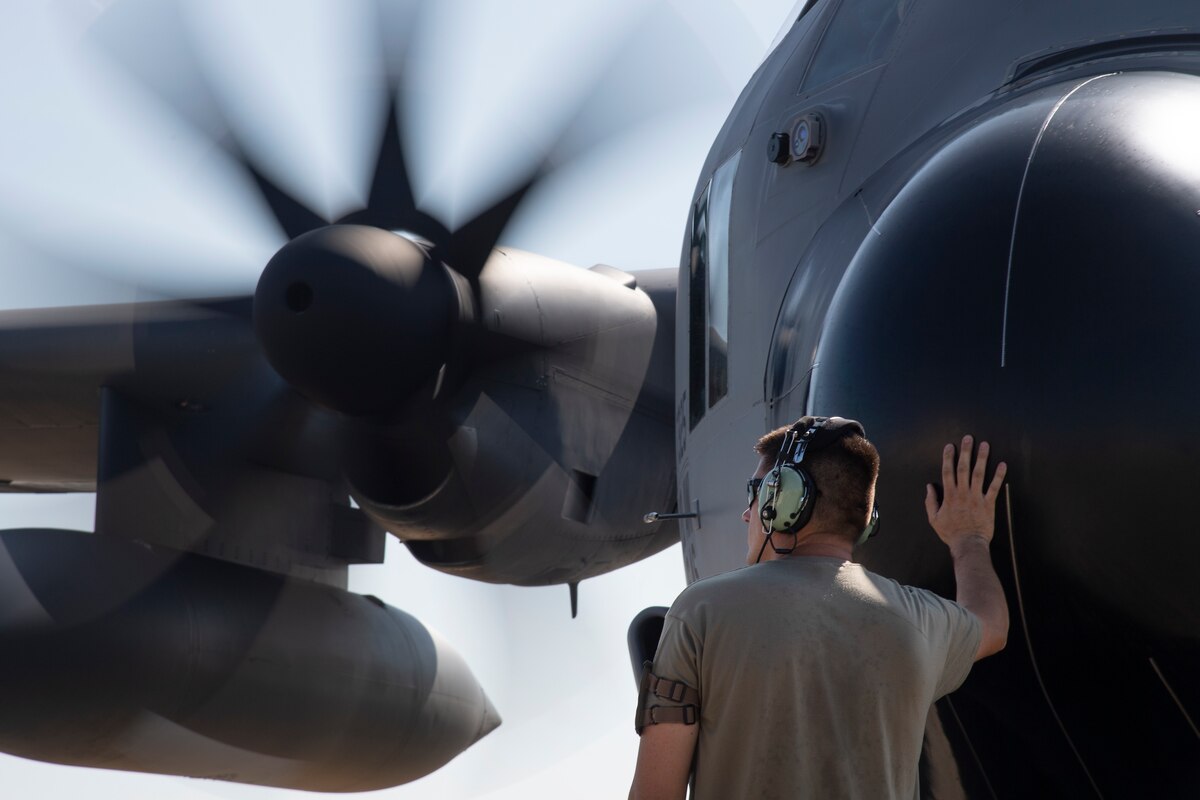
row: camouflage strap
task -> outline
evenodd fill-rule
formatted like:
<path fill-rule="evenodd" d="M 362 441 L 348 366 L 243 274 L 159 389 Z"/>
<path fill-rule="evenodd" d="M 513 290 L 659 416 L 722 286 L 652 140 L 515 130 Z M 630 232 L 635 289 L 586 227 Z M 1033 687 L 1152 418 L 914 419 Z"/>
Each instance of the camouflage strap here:
<path fill-rule="evenodd" d="M 646 726 L 664 723 L 696 724 L 698 720 L 699 695 L 697 691 L 681 682 L 658 677 L 651 672 L 652 662 L 647 660 L 643 665 L 643 670 L 639 688 L 639 696 L 635 720 L 635 729 L 639 736 Z M 675 705 L 648 705 L 651 699 L 665 700 Z"/>

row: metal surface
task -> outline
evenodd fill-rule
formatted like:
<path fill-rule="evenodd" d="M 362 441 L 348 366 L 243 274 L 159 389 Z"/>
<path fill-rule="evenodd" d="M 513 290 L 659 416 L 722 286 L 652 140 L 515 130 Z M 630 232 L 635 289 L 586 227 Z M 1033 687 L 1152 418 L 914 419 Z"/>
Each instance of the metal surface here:
<path fill-rule="evenodd" d="M 750 446 L 760 433 L 810 413 L 860 418 L 882 454 L 879 502 L 888 512 L 888 532 L 860 548 L 858 558 L 882 574 L 954 596 L 949 558 L 925 524 L 921 498 L 943 444 L 971 431 L 1009 463 L 1011 505 L 1000 517 L 994 555 L 1015 624 L 1005 652 L 978 663 L 964 687 L 931 714 L 921 782 L 926 797 L 1191 797 L 1200 792 L 1200 744 L 1193 722 L 1200 714 L 1200 597 L 1195 589 L 1200 547 L 1186 510 L 1200 438 L 1193 411 L 1200 399 L 1192 355 L 1200 344 L 1195 261 L 1200 234 L 1200 152 L 1188 143 L 1200 119 L 1200 11 L 1182 2 L 1092 3 L 1085 14 L 1069 3 L 963 4 L 940 0 L 876 4 L 815 2 L 748 84 L 709 154 L 693 197 L 701 203 L 730 155 L 742 150 L 729 213 L 728 396 L 689 418 L 696 363 L 687 358 L 685 325 L 677 333 L 676 422 L 679 508 L 704 498 L 705 527 L 681 526 L 690 580 L 738 567 L 744 556 L 741 485 L 756 463 Z M 840 16 L 851 14 L 880 33 L 828 83 L 808 78 Z M 827 119 L 822 157 L 811 165 L 769 163 L 766 142 L 808 113 Z M 705 326 L 703 287 L 683 280 L 690 268 L 686 242 L 677 316 Z"/>
<path fill-rule="evenodd" d="M 0 487 L 7 491 L 97 490 L 97 536 L 83 544 L 65 534 L 4 533 L 16 567 L 0 584 L 12 698 L 5 749 L 53 760 L 324 788 L 312 774 L 281 769 L 276 756 L 324 763 L 321 748 L 296 755 L 271 727 L 323 708 L 329 652 L 367 658 L 387 639 L 370 620 L 396 617 L 338 589 L 348 564 L 379 559 L 385 527 L 430 567 L 488 582 L 571 584 L 656 552 L 681 537 L 689 580 L 742 565 L 742 491 L 756 437 L 807 412 L 858 417 L 881 449 L 888 532 L 862 548 L 862 561 L 882 573 L 951 594 L 949 558 L 925 528 L 920 499 L 943 443 L 970 430 L 1009 462 L 1011 495 L 994 555 L 1020 629 L 930 716 L 922 782 L 925 797 L 1191 797 L 1200 792 L 1200 602 L 1194 578 L 1200 555 L 1187 508 L 1199 444 L 1195 257 L 1199 238 L 1200 10 L 1181 0 L 986 3 L 819 0 L 811 4 L 749 82 L 717 136 L 698 179 L 680 270 L 632 275 L 607 266 L 585 271 L 497 245 L 504 228 L 570 132 L 494 203 L 454 228 L 418 207 L 400 137 L 400 57 L 384 58 L 382 133 L 365 207 L 322 216 L 278 185 L 238 137 L 183 51 L 180 90 L 130 43 L 119 12 L 93 34 L 125 70 L 223 148 L 290 239 L 263 277 L 258 298 L 0 313 Z M 132 744 L 119 738 L 132 707 L 188 727 L 186 709 L 208 697 L 193 678 L 256 688 L 281 674 L 264 663 L 229 658 L 157 691 L 156 676 L 192 651 L 180 620 L 226 602 L 213 577 L 229 575 L 246 606 L 222 634 L 318 654 L 283 706 L 249 690 L 209 708 L 204 736 L 241 749 L 223 756 L 184 743 L 161 750 L 158 722 Z M 57 592 L 22 588 L 58 574 L 64 586 L 96 574 L 100 593 L 131 585 L 138 595 L 96 624 L 54 630 L 32 648 L 22 622 Z M 265 608 L 294 591 L 298 604 L 361 610 L 351 638 L 330 621 L 322 636 L 291 618 L 275 628 Z M 821 152 L 810 164 L 767 161 L 770 137 L 820 118 Z M 62 646 L 98 670 L 41 671 L 44 653 Z M 694 508 L 702 497 L 705 516 L 643 526 L 646 509 Z M 112 668 L 130 640 L 141 647 L 134 686 Z M 372 775 L 381 782 L 441 763 L 431 754 Z M 179 19 L 159 5 L 164 41 L 185 42 Z M 62 722 L 47 738 L 34 736 L 42 713 Z M 111 571 L 78 561 L 95 548 Z M 194 593 L 182 606 L 170 587 Z"/>
<path fill-rule="evenodd" d="M 408 782 L 437 768 L 496 727 L 501 720 L 460 656 L 414 618 L 373 598 L 216 560 L 97 535 L 55 530 L 11 530 L 0 533 L 0 646 L 0 695 L 5 711 L 0 720 L 0 746 L 7 752 L 44 761 L 138 771 L 170 773 L 316 791 L 366 791 Z"/>
<path fill-rule="evenodd" d="M 3 533 L 5 542 L 34 553 L 0 578 L 0 593 L 33 583 L 87 584 L 95 593 L 132 574 L 138 595 L 85 627 L 52 628 L 34 637 L 0 626 L 7 727 L 0 749 L 43 760 L 332 791 L 387 787 L 431 772 L 499 722 L 464 666 L 411 619 L 344 592 L 348 565 L 382 561 L 386 528 L 432 568 L 485 581 L 526 585 L 575 584 L 658 552 L 678 539 L 674 524 L 642 524 L 644 508 L 671 507 L 675 490 L 671 460 L 675 270 L 630 274 L 606 265 L 587 270 L 496 245 L 526 194 L 555 158 L 621 126 L 562 123 L 559 141 L 472 216 L 451 226 L 420 206 L 412 184 L 399 115 L 411 16 L 388 2 L 364 7 L 384 45 L 356 91 L 378 95 L 380 134 L 362 207 L 317 210 L 298 197 L 253 134 L 230 119 L 231 107 L 205 72 L 185 14 L 173 4 L 130 2 L 101 15 L 85 42 L 208 141 L 288 239 L 264 268 L 255 296 L 0 313 L 0 491 L 96 491 L 96 537 Z M 199 620 L 227 657 L 202 662 L 210 645 L 190 639 Z M 89 569 L 78 555 L 95 553 Z"/>

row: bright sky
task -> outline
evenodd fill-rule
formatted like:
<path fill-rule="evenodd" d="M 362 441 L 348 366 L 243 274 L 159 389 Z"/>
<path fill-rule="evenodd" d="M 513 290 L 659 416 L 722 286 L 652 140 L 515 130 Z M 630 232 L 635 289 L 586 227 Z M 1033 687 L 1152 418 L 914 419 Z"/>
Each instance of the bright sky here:
<path fill-rule="evenodd" d="M 373 46 L 362 0 L 334 2 L 179 0 L 182 40 L 172 40 L 159 10 L 170 0 L 13 0 L 0 6 L 0 153 L 0 265 L 10 277 L 0 306 L 9 308 L 109 301 L 128 298 L 251 291 L 262 266 L 284 239 L 248 185 L 205 136 L 215 96 L 250 151 L 272 177 L 317 210 L 333 214 L 360 201 L 366 189 L 379 111 L 363 80 L 394 54 Z M 677 266 L 691 191 L 709 146 L 741 88 L 798 4 L 795 0 L 510 0 L 428 0 L 418 21 L 395 14 L 395 28 L 418 25 L 404 86 L 408 142 L 417 192 L 426 208 L 451 223 L 468 218 L 497 187 L 556 140 L 565 154 L 555 174 L 529 199 L 502 242 L 580 265 L 604 263 L 628 269 Z M 505 720 L 498 730 L 428 778 L 368 797 L 509 800 L 558 796 L 611 799 L 626 793 L 638 742 L 631 728 L 635 689 L 624 640 L 627 624 L 644 606 L 669 604 L 684 584 L 679 548 L 580 586 L 580 618 L 570 620 L 567 589 L 498 587 L 445 576 L 416 564 L 400 544 L 389 542 L 387 564 L 353 569 L 350 589 L 379 596 L 436 629 L 462 653 Z M 312 795 L 203 781 L 53 766 L 0 755 L 0 785 L 6 800 L 296 798 Z M 93 497 L 0 496 L 0 528 L 63 527 L 91 530 Z M 194 89 L 182 116 L 167 113 L 152 91 L 95 54 L 95 29 L 122 13 L 120 49 L 161 85 Z"/>

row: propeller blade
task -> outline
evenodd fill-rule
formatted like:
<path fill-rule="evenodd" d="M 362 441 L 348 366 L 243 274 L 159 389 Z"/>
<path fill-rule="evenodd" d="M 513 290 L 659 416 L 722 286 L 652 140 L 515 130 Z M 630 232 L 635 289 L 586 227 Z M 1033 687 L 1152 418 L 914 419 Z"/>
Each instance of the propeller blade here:
<path fill-rule="evenodd" d="M 454 232 L 444 254 L 445 261 L 458 272 L 473 281 L 478 277 L 494 247 L 528 192 L 533 188 L 541 176 L 540 168 L 513 191 L 478 214 Z"/>
<path fill-rule="evenodd" d="M 329 221 L 365 204 L 378 122 L 386 101 L 379 66 L 381 57 L 369 2 L 308 2 L 299 7 L 289 0 L 261 0 L 252 4 L 233 0 L 208 0 L 187 5 L 187 18 L 203 68 L 242 151 L 275 184 Z"/>
<path fill-rule="evenodd" d="M 554 131 L 526 133 L 535 144 L 532 153 L 525 151 L 528 166 L 507 182 L 516 187 L 453 231 L 451 243 L 442 255 L 447 263 L 469 279 L 475 280 L 491 252 L 535 188 L 553 182 L 558 172 L 602 150 L 610 142 L 658 118 L 666 118 L 673 113 L 687 119 L 680 111 L 720 99 L 722 115 L 726 108 L 729 80 L 723 73 L 710 43 L 701 40 L 680 11 L 670 4 L 660 2 L 641 7 L 608 32 L 609 43 L 580 56 L 578 85 L 555 106 L 537 113 L 540 119 L 552 120 Z M 749 35 L 744 25 L 726 25 L 735 46 L 742 46 Z M 693 57 L 682 59 L 677 56 L 681 47 L 691 51 Z M 674 43 L 669 55 L 663 55 L 663 41 Z"/>
<path fill-rule="evenodd" d="M 51 308 L 106 303 L 124 303 L 139 300 L 161 299 L 118 277 L 116 270 L 96 270 L 78 267 L 70 261 L 57 257 L 39 245 L 29 242 L 8 229 L 0 226 L 0 273 L 7 275 L 23 275 L 23 280 L 13 283 L 0 299 L 0 310 L 38 308 L 42 315 L 52 319 L 54 315 L 45 310 Z M 0 330 L 5 326 L 6 322 L 0 322 Z"/>
<path fill-rule="evenodd" d="M 379 56 L 377 65 L 383 73 L 386 97 L 371 183 L 366 207 L 337 219 L 338 223 L 368 225 L 415 234 L 437 248 L 443 247 L 450 241 L 450 234 L 441 221 L 419 209 L 408 163 L 404 112 L 407 108 L 401 101 L 401 87 L 408 69 L 408 58 L 417 33 L 422 27 L 425 12 L 430 4 L 419 0 L 375 0 L 373 21 Z"/>
<path fill-rule="evenodd" d="M 551 255 L 570 263 L 606 263 L 645 266 L 663 261 L 646 253 L 665 253 L 668 260 L 676 258 L 678 234 L 672 225 L 663 225 L 660 208 L 687 208 L 690 183 L 707 150 L 706 141 L 690 132 L 697 125 L 717 129 L 737 95 L 743 76 L 729 77 L 736 56 L 761 49 L 761 43 L 735 11 L 708 29 L 723 32 L 720 43 L 705 38 L 674 4 L 660 2 L 641 5 L 610 31 L 601 50 L 582 62 L 574 91 L 559 109 L 545 112 L 557 121 L 556 135 L 544 142 L 536 169 L 540 170 L 536 192 L 528 192 L 504 235 L 504 244 Z M 629 176 L 647 168 L 682 179 L 640 186 L 636 196 L 628 195 Z M 605 225 L 596 225 L 597 199 L 604 198 Z M 687 9 L 687 15 L 718 12 Z M 678 142 L 678 146 L 663 147 L 664 142 Z"/>
<path fill-rule="evenodd" d="M 388 105 L 384 132 L 374 170 L 368 202 L 368 209 L 383 218 L 394 218 L 399 223 L 408 218 L 416 211 L 416 205 L 404 156 L 399 123 L 397 105 L 393 101 Z"/>
<path fill-rule="evenodd" d="M 10 154 L 0 176 L 0 229 L 64 268 L 100 282 L 146 287 L 155 295 L 197 294 L 197 283 L 205 293 L 228 294 L 246 288 L 281 241 L 263 206 L 245 202 L 247 181 L 212 143 L 212 136 L 167 107 L 154 92 L 130 82 L 128 72 L 90 47 L 90 26 L 81 38 L 68 38 L 53 22 L 54 15 L 30 13 L 14 22 L 4 39 L 13 38 L 0 49 L 0 104 L 7 112 L 0 134 L 0 150 Z M 71 286 L 58 305 L 82 294 L 82 286 Z M 190 113 L 193 120 L 205 118 L 198 104 Z M 108 290 L 92 303 L 112 298 Z M 164 23 L 166 39 L 171 39 L 170 25 Z M 207 117 L 211 131 L 221 128 Z M 94 24 L 107 21 L 101 13 Z"/>
<path fill-rule="evenodd" d="M 250 160 L 240 153 L 236 144 L 231 144 L 227 147 L 254 181 L 263 199 L 289 240 L 329 223 L 326 220 L 277 185 L 263 174 Z"/>
<path fill-rule="evenodd" d="M 417 33 L 424 26 L 424 14 L 433 4 L 427 0 L 374 0 L 373 28 L 377 36 L 380 62 L 393 98 L 408 67 L 407 60 Z"/>
<path fill-rule="evenodd" d="M 705 12 L 688 6 L 686 13 L 672 3 L 649 3 L 627 22 L 623 35 L 617 38 L 589 77 L 583 74 L 573 111 L 564 119 L 550 155 L 556 163 L 566 163 L 568 155 L 577 158 L 658 118 L 682 117 L 682 110 L 715 102 L 721 104 L 722 117 L 744 81 L 740 74 L 734 80 L 723 71 L 718 49 L 755 51 L 762 46 L 743 20 L 726 20 L 719 28 L 725 37 L 720 43 L 706 42 L 688 17 Z M 663 42 L 671 42 L 670 48 L 664 48 Z"/>
<path fill-rule="evenodd" d="M 352 224 L 369 225 L 391 230 L 403 230 L 417 235 L 427 240 L 436 247 L 445 247 L 452 237 L 441 222 L 417 208 L 405 158 L 398 107 L 394 99 L 388 105 L 367 206 L 336 221 L 340 224 Z"/>
<path fill-rule="evenodd" d="M 178 0 L 126 0 L 111 6 L 90 26 L 82 42 L 120 69 L 179 118 L 215 142 L 228 133 L 228 122 L 196 51 L 194 39 Z"/>
<path fill-rule="evenodd" d="M 178 2 L 133 1 L 102 17 L 86 40 L 181 119 L 213 141 L 245 171 L 288 239 L 327 224 L 339 214 L 331 210 L 357 207 L 366 199 L 375 119 L 391 105 L 381 88 L 393 83 L 385 77 L 397 60 L 379 36 L 381 14 L 363 3 L 315 7 L 302 22 L 284 29 L 271 9 L 246 9 L 223 2 L 184 9 Z M 398 12 L 390 9 L 386 17 L 393 29 Z M 290 67 L 302 50 L 305 61 Z M 230 49 L 229 39 L 244 46 Z"/>

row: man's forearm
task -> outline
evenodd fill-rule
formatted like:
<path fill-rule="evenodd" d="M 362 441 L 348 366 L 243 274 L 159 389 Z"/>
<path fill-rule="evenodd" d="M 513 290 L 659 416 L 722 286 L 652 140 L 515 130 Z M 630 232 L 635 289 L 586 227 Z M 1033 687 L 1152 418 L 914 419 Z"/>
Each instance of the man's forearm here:
<path fill-rule="evenodd" d="M 988 540 L 980 535 L 967 535 L 955 542 L 950 548 L 953 560 L 957 589 L 956 601 L 976 615 L 983 624 L 983 636 L 976 659 L 999 652 L 1006 644 L 1009 622 L 1008 608 L 1003 590 L 993 566 Z"/>

